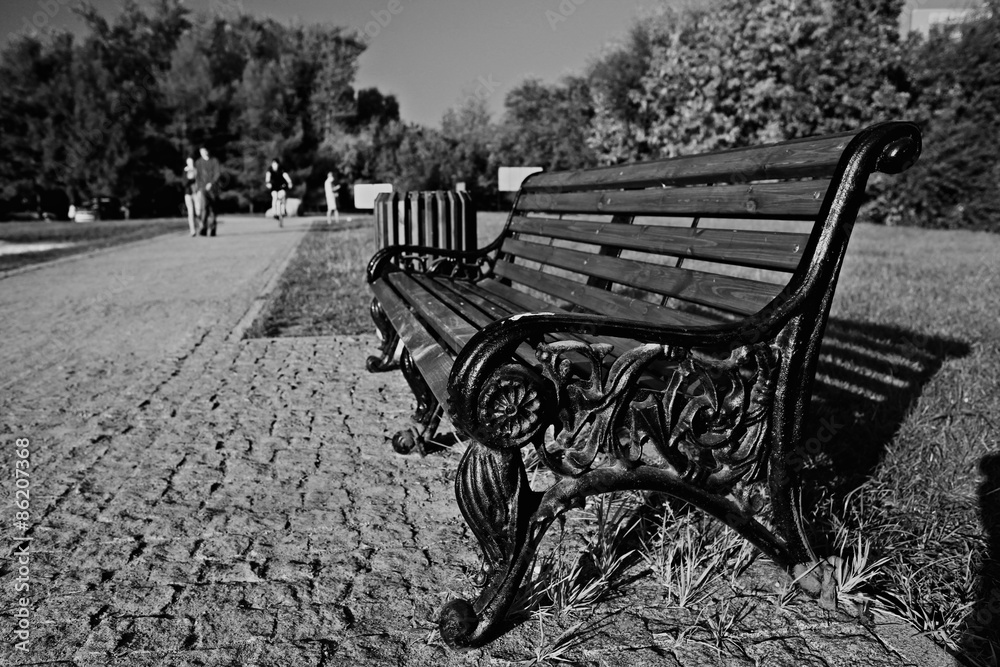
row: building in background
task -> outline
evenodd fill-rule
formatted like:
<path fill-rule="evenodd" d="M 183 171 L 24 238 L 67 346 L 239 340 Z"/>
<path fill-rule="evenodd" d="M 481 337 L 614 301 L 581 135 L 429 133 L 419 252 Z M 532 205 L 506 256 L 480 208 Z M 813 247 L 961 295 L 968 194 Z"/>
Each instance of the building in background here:
<path fill-rule="evenodd" d="M 981 9 L 983 3 L 979 0 L 907 0 L 900 15 L 900 34 L 905 37 L 909 32 L 914 31 L 921 33 L 925 37 L 929 34 L 932 27 L 936 25 L 961 22 L 969 18 L 977 11 Z"/>

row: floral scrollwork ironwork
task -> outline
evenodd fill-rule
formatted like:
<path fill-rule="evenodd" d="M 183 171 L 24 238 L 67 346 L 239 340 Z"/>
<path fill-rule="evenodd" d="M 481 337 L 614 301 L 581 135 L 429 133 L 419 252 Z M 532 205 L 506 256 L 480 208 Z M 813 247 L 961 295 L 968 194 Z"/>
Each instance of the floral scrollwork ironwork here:
<path fill-rule="evenodd" d="M 605 454 L 613 464 L 630 468 L 645 464 L 666 464 L 687 481 L 709 489 L 722 490 L 742 480 L 755 481 L 762 475 L 768 453 L 769 406 L 773 399 L 778 353 L 771 345 L 744 346 L 723 351 L 679 349 L 657 344 L 644 344 L 623 353 L 607 368 L 605 362 L 611 346 L 572 341 L 541 345 L 537 352 L 544 376 L 555 386 L 559 427 L 552 445 L 537 445 L 541 456 L 552 470 L 561 475 L 579 476 L 594 468 L 599 454 Z M 567 357 L 571 354 L 585 358 L 590 374 L 573 368 Z M 666 379 L 666 388 L 644 385 L 640 380 L 642 376 Z M 662 366 L 649 374 L 652 364 Z"/>
<path fill-rule="evenodd" d="M 486 254 L 467 257 L 452 257 L 417 254 L 401 254 L 396 260 L 396 266 L 402 270 L 410 272 L 472 281 L 476 281 L 491 273 L 496 259 L 491 255 Z"/>
<path fill-rule="evenodd" d="M 479 402 L 479 423 L 484 431 L 476 436 L 485 445 L 495 449 L 518 448 L 539 438 L 550 422 L 546 404 L 545 388 L 535 375 L 522 366 L 511 364 L 500 367 L 482 389 Z"/>
<path fill-rule="evenodd" d="M 480 255 L 473 258 L 458 259 L 454 258 L 438 258 L 431 262 L 427 272 L 431 275 L 444 276 L 457 279 L 476 281 L 493 272 L 495 258 L 491 255 Z"/>

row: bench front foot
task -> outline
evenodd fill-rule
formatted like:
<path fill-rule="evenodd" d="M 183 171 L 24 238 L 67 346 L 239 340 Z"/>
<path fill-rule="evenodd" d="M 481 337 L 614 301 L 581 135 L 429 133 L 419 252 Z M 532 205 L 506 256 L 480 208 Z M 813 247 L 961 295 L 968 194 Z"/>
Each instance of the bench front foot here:
<path fill-rule="evenodd" d="M 428 443 L 433 439 L 440 424 L 442 413 L 441 406 L 414 363 L 408 350 L 404 348 L 400 357 L 400 368 L 417 401 L 417 407 L 411 419 L 412 425 L 397 432 L 392 439 L 392 446 L 397 453 L 406 454 L 416 450 L 422 455 L 426 455 Z"/>
<path fill-rule="evenodd" d="M 562 478 L 542 494 L 529 490 L 519 450 L 491 450 L 476 442 L 467 451 L 459 465 L 456 493 L 465 520 L 476 536 L 483 554 L 483 567 L 475 581 L 483 590 L 473 602 L 458 598 L 449 602 L 440 611 L 439 630 L 447 644 L 454 648 L 475 648 L 493 640 L 505 630 L 507 617 L 526 572 L 546 531 L 556 518 L 571 508 L 583 508 L 587 498 L 605 493 L 628 490 L 655 491 L 686 501 L 728 525 L 791 574 L 801 575 L 811 566 L 798 566 L 786 543 L 754 517 L 754 510 L 737 494 L 721 494 L 708 491 L 690 483 L 671 469 L 645 465 L 628 470 L 615 467 L 596 468 L 576 478 Z M 804 575 L 799 583 L 811 593 L 814 578 L 827 576 L 822 564 Z"/>
<path fill-rule="evenodd" d="M 370 314 L 381 339 L 380 354 L 369 356 L 366 363 L 366 367 L 369 372 L 384 372 L 396 369 L 399 365 L 395 360 L 395 352 L 400 339 L 377 299 L 373 299 L 370 306 Z"/>
<path fill-rule="evenodd" d="M 555 516 L 540 516 L 537 510 L 542 494 L 530 490 L 519 450 L 492 450 L 474 442 L 462 457 L 456 480 L 456 495 L 465 520 L 476 537 L 483 555 L 482 567 L 474 582 L 483 587 L 479 596 L 472 602 L 462 599 L 451 600 L 440 611 L 438 625 L 442 637 L 451 648 L 468 649 L 483 645 L 502 633 L 504 622 L 539 542 Z"/>
<path fill-rule="evenodd" d="M 438 429 L 442 415 L 442 411 L 439 407 L 426 425 L 418 424 L 399 430 L 392 438 L 392 447 L 398 454 L 409 454 L 415 450 L 422 456 L 426 456 L 430 449 L 430 445 Z"/>

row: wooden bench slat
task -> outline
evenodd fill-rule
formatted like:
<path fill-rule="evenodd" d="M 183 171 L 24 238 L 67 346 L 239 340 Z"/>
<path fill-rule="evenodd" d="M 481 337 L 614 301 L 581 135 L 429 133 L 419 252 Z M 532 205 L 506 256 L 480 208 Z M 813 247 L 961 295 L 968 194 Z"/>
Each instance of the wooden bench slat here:
<path fill-rule="evenodd" d="M 569 312 L 523 292 L 518 291 L 502 283 L 488 279 L 472 285 L 466 284 L 462 288 L 481 291 L 502 303 L 506 303 L 512 313 L 533 312 Z M 604 365 L 610 367 L 619 356 L 636 345 L 636 341 L 619 337 L 574 335 L 564 335 L 550 340 L 577 340 L 589 343 L 598 343 L 610 345 L 614 348 L 605 358 Z M 643 386 L 649 388 L 662 388 L 662 377 L 670 377 L 665 371 L 666 366 L 674 362 L 663 362 L 650 365 L 651 377 L 642 380 Z M 589 361 L 577 355 L 566 355 L 578 372 L 589 373 Z"/>
<path fill-rule="evenodd" d="M 571 339 L 591 343 L 598 343 L 612 345 L 613 349 L 604 360 L 604 366 L 610 367 L 619 356 L 637 345 L 636 340 L 617 337 L 604 336 L 562 335 L 562 340 Z M 535 300 L 537 307 L 532 308 L 527 303 L 518 308 L 517 312 L 535 311 L 539 313 L 540 308 L 546 307 L 551 311 L 553 307 L 545 302 L 496 281 L 487 280 L 477 283 L 477 287 L 486 288 L 492 293 L 498 296 L 504 294 L 516 299 L 520 297 L 526 297 L 525 301 Z M 651 389 L 662 389 L 665 384 L 664 378 L 671 377 L 668 369 L 672 369 L 676 364 L 672 361 L 664 360 L 650 364 L 648 372 L 640 381 L 643 387 Z M 585 374 L 589 372 L 589 362 L 578 357 L 566 357 L 576 362 L 575 367 Z M 562 309 L 555 308 L 555 312 L 569 312 Z M 524 268 L 511 265 L 518 269 Z"/>
<path fill-rule="evenodd" d="M 607 257 L 569 249 L 531 243 L 517 239 L 507 238 L 500 249 L 515 256 L 589 276 L 605 278 L 613 282 L 742 315 L 754 314 L 781 292 L 781 286 L 763 282 L 614 257 Z"/>
<path fill-rule="evenodd" d="M 428 333 L 425 327 L 413 314 L 402 299 L 385 280 L 380 280 L 370 285 L 375 296 L 379 301 L 386 315 L 393 325 L 403 344 L 409 352 L 415 364 L 436 398 L 444 405 L 447 398 L 447 386 L 454 359 L 452 355 L 438 344 Z"/>
<path fill-rule="evenodd" d="M 536 311 L 539 309 L 516 304 L 502 297 L 498 294 L 502 289 L 492 292 L 481 289 L 480 285 L 459 281 L 448 281 L 445 286 L 459 293 L 479 305 L 482 309 L 498 314 L 497 320 L 519 313 Z M 545 335 L 544 340 L 549 343 L 564 339 L 584 340 L 615 345 L 616 350 L 622 346 L 622 339 L 603 337 L 592 337 L 588 338 L 573 335 L 561 336 Z M 529 346 L 523 345 L 518 348 L 519 357 L 527 361 L 529 366 L 534 365 L 536 361 L 534 350 Z M 541 306 L 544 312 L 568 312 L 540 301 L 534 305 Z M 583 359 L 573 359 L 572 361 L 579 363 Z M 515 294 L 522 296 L 528 295 L 511 291 Z M 495 283 L 501 288 L 506 287 L 499 283 Z M 617 355 L 611 355 L 612 359 Z"/>
<path fill-rule="evenodd" d="M 529 312 L 544 312 L 567 313 L 574 312 L 559 307 L 495 281 L 485 280 L 474 285 L 467 285 L 465 289 L 475 290 L 484 292 L 491 300 L 510 310 L 510 314 Z M 623 339 L 611 337 L 588 337 L 569 335 L 559 337 L 580 340 L 584 340 L 614 345 L 616 349 L 621 347 Z"/>
<path fill-rule="evenodd" d="M 528 193 L 517 199 L 517 211 L 542 211 L 564 213 L 601 213 L 635 215 L 727 217 L 779 219 L 795 220 L 816 218 L 829 186 L 829 179 L 741 185 L 728 185 L 549 193 Z"/>
<path fill-rule="evenodd" d="M 509 286 L 492 279 L 479 281 L 476 286 L 488 293 L 504 300 L 520 312 L 549 312 L 564 313 L 571 312 L 536 297 L 514 289 Z"/>
<path fill-rule="evenodd" d="M 410 276 L 402 272 L 393 272 L 386 275 L 386 280 L 395 288 L 405 296 L 405 300 L 452 351 L 459 351 L 474 335 L 479 329 L 443 303 L 419 284 Z"/>
<path fill-rule="evenodd" d="M 471 322 L 478 328 L 482 328 L 493 322 L 496 318 L 484 312 L 464 296 L 448 288 L 443 279 L 436 277 L 431 277 L 424 274 L 411 274 L 410 278 L 443 301 L 451 308 L 463 314 L 465 318 Z"/>
<path fill-rule="evenodd" d="M 781 144 L 738 149 L 695 156 L 686 156 L 639 163 L 626 164 L 594 169 L 534 174 L 523 183 L 522 188 L 525 192 L 543 190 L 596 189 L 610 185 L 625 188 L 648 187 L 702 183 L 739 183 L 767 179 L 806 178 L 828 177 L 833 173 L 843 152 L 855 133 L 846 133 L 818 138 L 811 138 Z"/>
<path fill-rule="evenodd" d="M 450 307 L 462 315 L 480 329 L 501 318 L 513 314 L 508 312 L 497 315 L 493 314 L 501 310 L 494 306 L 490 309 L 484 310 L 482 306 L 457 290 L 452 288 L 453 281 L 440 278 L 434 278 L 424 275 L 415 274 L 410 277 Z M 529 365 L 533 365 L 536 361 L 534 350 L 526 344 L 521 344 L 517 350 L 517 355 Z"/>
<path fill-rule="evenodd" d="M 493 321 L 504 318 L 522 311 L 513 307 L 509 304 L 505 304 L 497 300 L 488 299 L 483 293 L 475 290 L 473 285 L 464 281 L 447 281 L 447 287 L 467 299 L 482 311 L 492 317 Z"/>
<path fill-rule="evenodd" d="M 512 216 L 510 231 L 590 244 L 618 246 L 625 249 L 759 268 L 790 272 L 797 268 L 809 235 L 799 233 L 642 225 L 623 225 L 614 223 Z"/>
<path fill-rule="evenodd" d="M 496 274 L 515 282 L 531 286 L 552 296 L 578 304 L 594 313 L 606 313 L 616 317 L 640 321 L 650 321 L 670 326 L 702 326 L 719 323 L 705 316 L 668 308 L 638 299 L 592 287 L 588 285 L 505 261 L 497 263 Z"/>

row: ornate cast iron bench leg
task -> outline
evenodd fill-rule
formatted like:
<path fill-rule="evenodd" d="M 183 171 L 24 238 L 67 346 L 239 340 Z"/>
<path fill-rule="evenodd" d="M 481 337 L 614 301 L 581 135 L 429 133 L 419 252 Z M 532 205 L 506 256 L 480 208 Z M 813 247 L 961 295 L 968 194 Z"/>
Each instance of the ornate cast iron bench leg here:
<path fill-rule="evenodd" d="M 383 372 L 397 369 L 398 365 L 394 359 L 395 352 L 399 342 L 399 337 L 395 330 L 392 326 L 377 298 L 373 298 L 370 307 L 370 314 L 381 337 L 380 356 L 373 355 L 368 357 L 366 367 L 369 372 Z"/>
<path fill-rule="evenodd" d="M 438 429 L 442 416 L 442 408 L 414 363 L 408 350 L 404 348 L 401 354 L 400 363 L 401 370 L 417 401 L 417 407 L 412 417 L 413 425 L 397 432 L 391 440 L 394 451 L 403 454 L 411 453 L 415 448 L 422 455 L 426 454 L 427 443 L 432 440 Z"/>
<path fill-rule="evenodd" d="M 475 601 L 452 600 L 440 611 L 439 630 L 448 645 L 466 649 L 488 643 L 503 631 L 506 616 L 543 535 L 556 517 L 570 508 L 582 507 L 587 497 L 618 490 L 646 490 L 662 492 L 689 502 L 727 524 L 787 571 L 803 575 L 799 583 L 812 593 L 819 592 L 822 572 L 815 567 L 815 558 L 803 536 L 791 477 L 782 465 L 768 477 L 768 462 L 785 454 L 771 436 L 772 406 L 779 363 L 777 347 L 761 344 L 720 351 L 689 351 L 656 344 L 641 345 L 622 354 L 606 373 L 601 366 L 609 346 L 567 342 L 541 346 L 537 352 L 546 381 L 520 366 L 503 366 L 492 374 L 477 399 L 480 420 L 471 435 L 475 440 L 460 461 L 455 490 L 461 511 L 483 551 L 483 567 L 475 582 L 483 587 Z M 559 480 L 543 493 L 530 490 L 519 448 L 531 443 Z M 678 364 L 665 390 L 640 390 L 635 379 L 651 361 L 668 359 Z M 569 350 L 591 358 L 591 377 L 572 377 L 560 354 Z M 555 442 L 548 446 L 542 440 L 549 424 L 555 424 Z"/>

